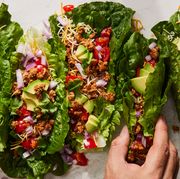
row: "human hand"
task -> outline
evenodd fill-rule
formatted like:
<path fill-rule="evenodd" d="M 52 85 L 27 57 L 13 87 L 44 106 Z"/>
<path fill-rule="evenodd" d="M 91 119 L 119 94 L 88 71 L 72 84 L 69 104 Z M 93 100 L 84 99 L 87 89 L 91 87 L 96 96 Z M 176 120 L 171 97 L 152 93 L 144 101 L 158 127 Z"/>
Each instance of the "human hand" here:
<path fill-rule="evenodd" d="M 105 179 L 173 179 L 175 174 L 179 168 L 178 163 L 179 165 L 179 160 L 177 150 L 173 144 L 168 137 L 168 130 L 166 122 L 164 118 L 160 117 L 157 123 L 155 128 L 154 139 L 153 144 L 148 153 L 146 159 L 145 163 L 141 166 L 131 163 L 127 163 L 126 158 L 128 150 L 129 140 L 129 135 L 128 131 L 127 126 L 123 128 L 119 136 L 112 142 L 108 157 L 108 159 L 106 164 Z"/>

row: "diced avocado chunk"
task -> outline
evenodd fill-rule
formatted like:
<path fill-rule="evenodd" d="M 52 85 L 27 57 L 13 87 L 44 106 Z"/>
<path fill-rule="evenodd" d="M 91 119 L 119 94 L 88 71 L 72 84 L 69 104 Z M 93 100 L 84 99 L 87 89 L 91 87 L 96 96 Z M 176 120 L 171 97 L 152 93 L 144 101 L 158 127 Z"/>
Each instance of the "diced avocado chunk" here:
<path fill-rule="evenodd" d="M 91 51 L 88 55 L 88 64 L 90 64 L 93 57 L 93 53 Z"/>
<path fill-rule="evenodd" d="M 38 106 L 40 103 L 36 96 L 36 95 L 26 92 L 23 92 L 22 95 L 22 101 L 23 99 L 26 104 L 28 110 L 33 111 L 34 111 L 34 108 Z"/>
<path fill-rule="evenodd" d="M 144 70 L 148 71 L 149 73 L 153 73 L 154 71 L 154 67 L 153 67 L 148 63 L 146 63 L 144 67 Z"/>
<path fill-rule="evenodd" d="M 176 46 L 177 45 L 179 51 L 180 49 L 180 38 L 178 37 L 176 38 L 175 39 L 173 42 Z"/>
<path fill-rule="evenodd" d="M 35 94 L 35 87 L 38 85 L 44 85 L 44 89 L 46 92 L 49 86 L 49 83 L 51 83 L 47 80 L 36 80 L 32 82 L 28 85 L 28 86 L 23 89 L 23 91 L 33 94 Z"/>
<path fill-rule="evenodd" d="M 88 99 L 88 97 L 82 94 L 78 94 L 75 99 L 75 101 L 79 103 L 81 105 L 85 103 Z"/>
<path fill-rule="evenodd" d="M 144 77 L 139 77 L 131 79 L 131 82 L 132 86 L 138 93 L 143 94 L 145 93 L 146 85 L 146 81 L 148 76 L 142 76 Z"/>
<path fill-rule="evenodd" d="M 79 57 L 86 53 L 87 53 L 87 48 L 85 46 L 81 45 L 79 45 L 75 54 L 78 58 Z"/>
<path fill-rule="evenodd" d="M 89 115 L 87 123 L 85 125 L 86 129 L 88 133 L 92 133 L 94 131 L 98 128 L 98 125 L 99 121 L 97 117 L 93 115 Z"/>
<path fill-rule="evenodd" d="M 84 60 L 88 60 L 89 56 L 89 52 L 86 52 L 86 53 L 78 57 L 79 60 L 83 61 Z"/>
<path fill-rule="evenodd" d="M 24 101 L 25 101 L 27 108 L 27 110 L 32 111 L 34 111 L 37 106 L 36 105 L 33 101 L 29 99 L 25 99 Z"/>
<path fill-rule="evenodd" d="M 85 110 L 86 108 L 86 111 L 90 114 L 91 114 L 94 108 L 94 101 L 92 100 L 88 100 L 83 106 Z"/>
<path fill-rule="evenodd" d="M 149 75 L 149 71 L 148 71 L 144 69 L 140 69 L 140 76 L 145 76 Z"/>

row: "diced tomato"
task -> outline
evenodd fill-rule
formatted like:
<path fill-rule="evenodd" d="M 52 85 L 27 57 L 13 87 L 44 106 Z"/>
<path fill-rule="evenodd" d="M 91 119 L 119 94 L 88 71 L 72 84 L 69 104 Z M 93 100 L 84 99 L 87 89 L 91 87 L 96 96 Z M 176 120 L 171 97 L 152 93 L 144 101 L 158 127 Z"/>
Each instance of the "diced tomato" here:
<path fill-rule="evenodd" d="M 110 48 L 109 47 L 105 47 L 101 50 L 102 60 L 105 61 L 109 61 L 110 59 Z"/>
<path fill-rule="evenodd" d="M 101 33 L 101 37 L 110 37 L 111 36 L 112 28 L 110 27 L 103 29 Z"/>
<path fill-rule="evenodd" d="M 153 67 L 155 67 L 156 63 L 157 62 L 153 59 L 147 62 Z"/>
<path fill-rule="evenodd" d="M 38 65 L 41 65 L 41 58 L 36 58 L 35 62 L 37 66 Z"/>
<path fill-rule="evenodd" d="M 72 81 L 76 79 L 82 80 L 84 79 L 80 76 L 75 76 L 69 75 L 67 76 L 66 77 L 66 83 L 69 83 L 69 81 Z"/>
<path fill-rule="evenodd" d="M 88 120 L 89 115 L 90 114 L 85 111 L 84 110 L 81 116 L 81 120 L 86 121 Z"/>
<path fill-rule="evenodd" d="M 95 39 L 95 45 L 98 46 L 98 45 L 104 47 L 109 45 L 110 38 L 108 37 L 99 37 Z"/>
<path fill-rule="evenodd" d="M 74 6 L 72 5 L 67 5 L 63 7 L 63 8 L 65 12 L 69 12 L 73 10 L 74 8 Z"/>
<path fill-rule="evenodd" d="M 44 66 L 42 65 L 37 65 L 37 68 L 38 72 L 42 72 L 44 68 Z"/>
<path fill-rule="evenodd" d="M 93 53 L 95 59 L 105 61 L 109 61 L 110 59 L 110 48 L 108 47 L 104 47 L 100 50 L 102 51 L 98 51 L 95 47 Z"/>
<path fill-rule="evenodd" d="M 97 147 L 96 143 L 95 142 L 92 138 L 88 138 L 87 140 L 86 138 L 88 145 L 83 144 L 85 145 L 83 146 L 87 149 L 92 149 Z"/>
<path fill-rule="evenodd" d="M 139 77 L 140 75 L 140 68 L 139 66 L 136 70 L 136 77 Z"/>
<path fill-rule="evenodd" d="M 27 110 L 27 108 L 24 104 L 18 111 L 19 116 L 23 117 L 30 116 L 31 116 L 31 112 Z"/>
<path fill-rule="evenodd" d="M 29 125 L 30 127 L 30 124 L 24 121 L 22 120 L 24 119 L 21 119 L 17 121 L 17 125 L 15 127 L 15 132 L 19 134 L 23 133 L 26 129 Z"/>
<path fill-rule="evenodd" d="M 79 152 L 75 153 L 72 155 L 73 159 L 75 159 L 77 161 L 77 165 L 84 166 L 86 166 L 88 164 L 88 160 L 85 156 L 84 153 L 77 153 Z"/>
<path fill-rule="evenodd" d="M 37 146 L 37 140 L 35 138 L 32 138 L 28 139 L 22 142 L 21 144 L 24 149 L 29 150 L 35 149 Z"/>

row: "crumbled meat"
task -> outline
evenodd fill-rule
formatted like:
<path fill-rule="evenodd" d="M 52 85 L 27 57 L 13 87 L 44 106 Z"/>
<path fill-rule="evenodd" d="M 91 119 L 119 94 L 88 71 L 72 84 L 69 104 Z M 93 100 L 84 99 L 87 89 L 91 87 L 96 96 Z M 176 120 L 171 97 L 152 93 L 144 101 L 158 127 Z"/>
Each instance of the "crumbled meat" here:
<path fill-rule="evenodd" d="M 131 145 L 130 148 L 132 151 L 140 151 L 144 150 L 144 148 L 143 144 L 142 144 L 139 142 L 135 140 Z"/>
<path fill-rule="evenodd" d="M 75 96 L 74 92 L 69 92 L 68 97 L 69 102 L 70 101 L 74 100 Z"/>
<path fill-rule="evenodd" d="M 135 134 L 141 133 L 140 132 L 141 130 L 141 126 L 142 125 L 138 124 L 135 129 Z"/>
<path fill-rule="evenodd" d="M 108 66 L 108 62 L 106 62 L 99 60 L 98 67 L 99 72 L 106 71 Z"/>
<path fill-rule="evenodd" d="M 86 47 L 89 49 L 87 50 L 91 50 L 89 51 L 93 50 L 95 45 L 94 44 L 92 40 L 93 39 L 88 39 L 82 38 L 81 40 L 81 44 Z"/>
<path fill-rule="evenodd" d="M 159 53 L 159 49 L 160 48 L 156 47 L 152 49 L 151 49 L 149 53 L 152 58 L 156 60 L 157 58 L 158 60 Z"/>
<path fill-rule="evenodd" d="M 81 121 L 77 122 L 77 123 L 74 130 L 76 132 L 79 134 L 83 133 L 85 128 L 84 122 Z"/>
<path fill-rule="evenodd" d="M 102 78 L 104 79 L 102 80 L 109 81 L 110 79 L 110 74 L 107 72 L 104 73 Z"/>
<path fill-rule="evenodd" d="M 31 79 L 35 79 L 38 72 L 37 68 L 33 68 L 29 70 L 28 74 L 28 78 L 27 81 L 29 81 Z M 25 74 L 25 78 L 27 75 L 27 74 Z"/>
<path fill-rule="evenodd" d="M 47 79 L 49 76 L 48 70 L 46 68 L 42 68 L 42 70 L 41 71 L 37 73 L 37 78 L 40 79 Z"/>
<path fill-rule="evenodd" d="M 100 94 L 100 95 L 108 101 L 113 102 L 115 99 L 115 94 L 110 92 L 104 92 Z"/>
<path fill-rule="evenodd" d="M 49 98 L 53 103 L 55 101 L 56 93 L 54 90 L 50 90 L 48 94 L 49 94 Z"/>
<path fill-rule="evenodd" d="M 35 92 L 38 97 L 41 97 L 41 93 L 43 92 L 45 88 L 45 84 L 39 84 L 34 87 Z"/>
<path fill-rule="evenodd" d="M 17 88 L 17 83 L 15 82 L 13 86 L 13 88 L 12 92 L 13 92 L 12 96 L 17 96 L 21 95 L 22 91 L 21 89 Z"/>

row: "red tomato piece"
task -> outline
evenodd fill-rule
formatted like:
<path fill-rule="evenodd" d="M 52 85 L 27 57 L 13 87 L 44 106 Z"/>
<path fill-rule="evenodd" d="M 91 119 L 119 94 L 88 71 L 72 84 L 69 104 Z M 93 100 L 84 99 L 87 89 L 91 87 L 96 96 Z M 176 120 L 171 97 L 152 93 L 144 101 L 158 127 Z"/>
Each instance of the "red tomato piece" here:
<path fill-rule="evenodd" d="M 84 154 L 85 153 L 80 153 L 76 152 L 78 153 L 74 153 L 72 157 L 73 157 L 73 160 L 74 158 L 77 162 L 77 165 L 84 166 L 86 166 L 88 164 L 88 160 Z"/>
<path fill-rule="evenodd" d="M 110 48 L 108 47 L 103 47 L 99 52 L 95 47 L 93 53 L 95 59 L 105 61 L 109 61 L 110 57 Z"/>
<path fill-rule="evenodd" d="M 110 37 L 112 32 L 112 28 L 110 27 L 103 29 L 101 33 L 101 37 Z"/>
<path fill-rule="evenodd" d="M 95 41 L 95 45 L 98 46 L 98 45 L 104 47 L 109 45 L 110 38 L 108 37 L 98 37 L 100 38 L 96 38 Z"/>
<path fill-rule="evenodd" d="M 153 59 L 147 62 L 153 67 L 155 67 L 156 63 L 157 62 Z"/>
<path fill-rule="evenodd" d="M 89 112 L 88 114 L 85 110 L 81 115 L 81 120 L 86 121 L 88 120 L 89 114 Z"/>
<path fill-rule="evenodd" d="M 15 132 L 19 134 L 23 133 L 30 124 L 26 122 L 21 119 L 17 121 L 18 123 L 15 127 Z"/>
<path fill-rule="evenodd" d="M 65 5 L 63 8 L 65 12 L 69 12 L 73 10 L 74 9 L 74 5 Z"/>
<path fill-rule="evenodd" d="M 37 65 L 37 68 L 38 72 L 42 72 L 44 68 L 44 66 L 42 65 Z"/>
<path fill-rule="evenodd" d="M 109 47 L 105 47 L 101 50 L 102 60 L 105 61 L 109 61 L 110 59 L 110 48 Z"/>
<path fill-rule="evenodd" d="M 27 108 L 24 104 L 19 110 L 19 115 L 22 117 L 31 116 L 31 112 L 27 110 Z"/>
<path fill-rule="evenodd" d="M 85 145 L 84 143 L 84 147 L 87 149 L 92 149 L 97 147 L 96 143 L 95 142 L 92 138 L 88 138 L 90 139 L 86 139 L 88 144 L 89 145 Z"/>
<path fill-rule="evenodd" d="M 35 149 L 37 146 L 37 140 L 35 138 L 32 138 L 28 139 L 22 142 L 21 144 L 24 149 L 29 150 Z"/>
<path fill-rule="evenodd" d="M 69 81 L 72 81 L 76 79 L 82 80 L 84 79 L 80 76 L 75 76 L 69 75 L 67 76 L 66 77 L 66 83 L 69 83 Z"/>
<path fill-rule="evenodd" d="M 36 58 L 35 61 L 36 65 L 41 65 L 41 58 Z"/>

